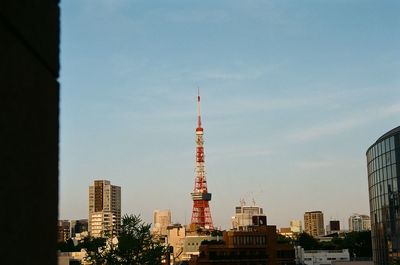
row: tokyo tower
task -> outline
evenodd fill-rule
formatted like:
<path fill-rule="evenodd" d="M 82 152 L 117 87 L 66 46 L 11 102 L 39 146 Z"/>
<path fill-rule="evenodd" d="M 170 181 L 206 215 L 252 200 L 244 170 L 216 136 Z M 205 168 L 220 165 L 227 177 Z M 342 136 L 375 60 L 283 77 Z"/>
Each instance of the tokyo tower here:
<path fill-rule="evenodd" d="M 196 172 L 194 189 L 191 195 L 193 201 L 193 205 L 191 223 L 191 227 L 208 229 L 212 230 L 214 228 L 213 225 L 209 203 L 211 200 L 211 193 L 208 192 L 207 188 L 207 184 L 205 170 L 203 139 L 203 135 L 204 131 L 201 125 L 200 100 L 200 96 L 198 92 L 197 103 L 198 101 L 198 125 L 196 129 Z"/>

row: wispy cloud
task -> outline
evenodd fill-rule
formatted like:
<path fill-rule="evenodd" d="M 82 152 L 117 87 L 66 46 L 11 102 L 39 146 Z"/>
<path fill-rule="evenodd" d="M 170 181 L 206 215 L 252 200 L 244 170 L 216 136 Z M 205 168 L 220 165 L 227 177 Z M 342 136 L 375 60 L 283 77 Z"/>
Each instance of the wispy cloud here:
<path fill-rule="evenodd" d="M 180 23 L 217 23 L 226 22 L 230 19 L 227 11 L 220 9 L 205 9 L 181 8 L 173 11 L 169 10 L 169 12 L 164 12 L 164 18 L 168 21 Z"/>
<path fill-rule="evenodd" d="M 265 148 L 266 149 L 258 148 L 260 149 L 253 148 L 255 149 L 249 148 L 237 148 L 233 149 L 229 148 L 221 148 L 217 151 L 212 151 L 208 154 L 215 160 L 216 159 L 221 159 L 245 157 L 264 157 L 269 156 L 273 154 L 272 150 Z"/>
<path fill-rule="evenodd" d="M 377 120 L 398 114 L 400 113 L 400 102 L 379 108 L 375 111 L 371 109 L 356 113 L 348 117 L 343 117 L 339 120 L 327 123 L 322 124 L 309 128 L 298 130 L 294 133 L 289 135 L 288 138 L 292 140 L 299 141 L 308 141 L 327 136 L 336 135 L 344 132 L 376 121 Z"/>
<path fill-rule="evenodd" d="M 400 101 L 399 103 L 392 105 L 384 107 L 381 110 L 381 114 L 384 116 L 388 116 L 400 113 Z"/>
<path fill-rule="evenodd" d="M 239 98 L 237 97 L 225 97 L 222 105 L 218 101 L 216 105 L 211 104 L 209 111 L 209 116 L 218 116 L 218 117 L 240 113 L 270 112 L 271 111 L 294 111 L 303 108 L 309 108 L 319 106 L 330 107 L 336 104 L 341 95 L 336 93 L 323 93 L 306 96 L 278 97 L 271 97 L 269 98 L 263 95 L 257 93 L 253 95 L 243 96 Z"/>
<path fill-rule="evenodd" d="M 225 69 L 227 70 L 216 70 L 218 69 L 204 71 L 200 71 L 196 74 L 198 79 L 214 80 L 231 81 L 229 80 L 236 81 L 242 80 L 257 79 L 278 70 L 282 66 L 278 64 L 275 65 L 249 66 L 242 66 L 238 69 L 234 70 Z"/>
<path fill-rule="evenodd" d="M 338 168 L 344 170 L 344 168 L 356 168 L 365 161 L 358 159 L 353 159 L 345 158 L 338 156 L 333 156 L 329 157 L 321 157 L 313 159 L 295 161 L 294 166 L 301 171 L 306 171 L 324 172 L 325 175 L 330 174 L 327 170 L 330 172 L 339 172 Z"/>
<path fill-rule="evenodd" d="M 296 162 L 296 164 L 295 165 L 302 170 L 317 170 L 329 167 L 331 167 L 334 165 L 333 161 L 318 160 L 315 160 L 311 161 L 302 161 Z"/>

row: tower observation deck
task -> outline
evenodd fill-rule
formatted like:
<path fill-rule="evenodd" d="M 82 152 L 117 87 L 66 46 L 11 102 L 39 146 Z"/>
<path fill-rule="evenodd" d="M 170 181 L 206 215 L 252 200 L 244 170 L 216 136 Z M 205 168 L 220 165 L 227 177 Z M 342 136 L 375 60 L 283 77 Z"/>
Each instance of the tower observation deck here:
<path fill-rule="evenodd" d="M 212 220 L 211 213 L 209 205 L 209 201 L 211 201 L 211 193 L 208 192 L 207 185 L 205 170 L 204 153 L 204 148 L 203 146 L 204 142 L 203 138 L 204 130 L 201 124 L 200 101 L 200 97 L 199 93 L 197 98 L 198 106 L 198 125 L 196 129 L 196 159 L 195 182 L 194 189 L 191 195 L 193 201 L 193 205 L 191 223 L 191 227 L 208 229 L 212 229 L 214 228 Z"/>

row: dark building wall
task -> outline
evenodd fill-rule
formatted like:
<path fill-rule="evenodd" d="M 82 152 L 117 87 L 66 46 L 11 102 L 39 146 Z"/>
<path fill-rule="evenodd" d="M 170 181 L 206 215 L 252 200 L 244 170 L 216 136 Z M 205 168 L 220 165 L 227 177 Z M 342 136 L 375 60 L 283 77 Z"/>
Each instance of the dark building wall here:
<path fill-rule="evenodd" d="M 371 235 L 374 264 L 379 265 L 384 265 L 389 264 L 396 259 L 400 260 L 400 196 L 399 192 L 400 180 L 399 172 L 400 168 L 400 126 L 399 126 L 379 138 L 367 151 L 369 197 L 370 203 L 371 225 Z"/>
<path fill-rule="evenodd" d="M 1 0 L 0 5 L 0 137 L 1 141 L 0 156 L 0 199 L 3 211 L 0 220 L 1 234 L 6 247 L 0 250 L 2 264 L 56 264 L 57 219 L 58 213 L 58 191 L 59 91 L 58 77 L 59 69 L 59 8 L 57 0 Z"/>
<path fill-rule="evenodd" d="M 330 226 L 330 231 L 339 231 L 340 229 L 340 221 L 336 220 L 332 220 L 329 222 Z"/>

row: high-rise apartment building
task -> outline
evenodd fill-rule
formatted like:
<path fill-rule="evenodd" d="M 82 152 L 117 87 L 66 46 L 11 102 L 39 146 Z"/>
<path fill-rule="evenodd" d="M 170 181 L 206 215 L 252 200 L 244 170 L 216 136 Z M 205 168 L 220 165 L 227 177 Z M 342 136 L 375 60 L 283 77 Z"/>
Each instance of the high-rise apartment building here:
<path fill-rule="evenodd" d="M 171 211 L 168 209 L 164 210 L 155 210 L 153 214 L 153 233 L 158 235 L 162 235 L 166 236 L 168 234 L 167 232 L 167 228 L 171 223 Z"/>
<path fill-rule="evenodd" d="M 400 258 L 400 195 L 399 191 L 400 181 L 400 126 L 384 134 L 373 144 L 368 149 L 366 153 L 367 160 L 368 178 L 371 225 L 372 248 L 374 264 L 385 265 L 393 263 Z"/>
<path fill-rule="evenodd" d="M 371 221 L 369 216 L 367 215 L 353 214 L 353 215 L 349 217 L 349 231 L 355 231 L 357 232 L 371 230 Z"/>
<path fill-rule="evenodd" d="M 121 222 L 121 187 L 117 186 L 111 185 L 110 181 L 104 180 L 95 180 L 93 185 L 89 187 L 89 234 L 95 237 L 105 236 L 117 233 Z"/>
<path fill-rule="evenodd" d="M 305 212 L 304 217 L 304 231 L 312 236 L 316 237 L 317 236 L 322 236 L 325 234 L 323 213 L 320 211 L 311 211 L 309 212 Z"/>
<path fill-rule="evenodd" d="M 302 233 L 303 231 L 302 224 L 301 220 L 294 220 L 290 221 L 290 228 L 293 233 Z"/>

